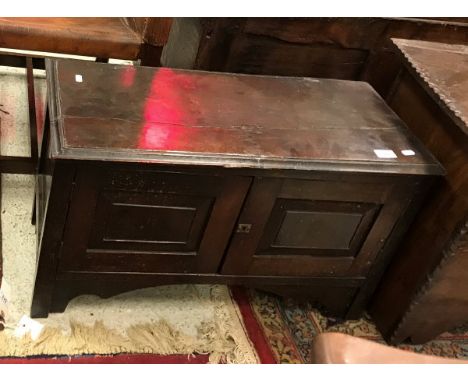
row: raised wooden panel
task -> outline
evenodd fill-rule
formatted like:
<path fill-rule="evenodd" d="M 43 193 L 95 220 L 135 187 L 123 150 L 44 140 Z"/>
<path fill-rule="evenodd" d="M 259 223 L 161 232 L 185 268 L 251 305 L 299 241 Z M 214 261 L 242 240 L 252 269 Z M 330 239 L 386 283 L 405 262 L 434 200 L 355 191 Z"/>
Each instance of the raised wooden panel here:
<path fill-rule="evenodd" d="M 87 167 L 78 171 L 76 188 L 64 235 L 63 256 L 60 266 L 63 271 L 128 272 L 168 272 L 193 273 L 202 272 L 213 273 L 217 271 L 251 180 L 247 177 L 233 176 L 219 176 L 163 171 L 104 171 Z"/>
<path fill-rule="evenodd" d="M 362 215 L 313 211 L 290 211 L 285 213 L 280 229 L 272 246 L 277 247 L 301 248 L 338 249 L 348 249 L 352 238 L 362 218 Z M 333 235 L 336 231 L 336 236 Z"/>
<path fill-rule="evenodd" d="M 214 202 L 214 198 L 190 195 L 122 192 L 115 192 L 105 191 L 99 195 L 97 210 L 89 247 L 93 249 L 115 249 L 139 251 L 144 250 L 156 253 L 168 253 L 172 252 L 194 254 L 197 250 Z"/>
<path fill-rule="evenodd" d="M 371 226 L 379 209 L 379 205 L 368 203 L 356 203 L 333 201 L 312 201 L 294 200 L 278 198 L 274 206 L 258 250 L 257 255 L 272 255 L 293 254 L 298 255 L 355 256 Z"/>
<path fill-rule="evenodd" d="M 152 244 L 158 243 L 175 244 L 186 244 L 188 240 L 195 214 L 197 210 L 192 207 L 183 207 L 171 205 L 139 205 L 124 203 L 113 203 L 110 212 L 109 218 L 106 222 L 105 236 L 102 241 L 109 242 L 147 243 Z M 134 226 L 132 221 L 141 220 L 138 225 Z"/>

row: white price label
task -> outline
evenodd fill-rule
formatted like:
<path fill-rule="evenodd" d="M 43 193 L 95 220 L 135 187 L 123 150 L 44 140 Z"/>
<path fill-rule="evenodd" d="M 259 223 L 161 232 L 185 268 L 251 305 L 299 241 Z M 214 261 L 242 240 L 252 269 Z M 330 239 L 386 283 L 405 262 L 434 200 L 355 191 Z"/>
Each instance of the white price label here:
<path fill-rule="evenodd" d="M 408 149 L 404 150 L 401 150 L 402 155 L 407 156 L 414 156 L 416 154 L 415 151 Z"/>
<path fill-rule="evenodd" d="M 375 149 L 374 151 L 375 155 L 379 158 L 392 159 L 398 158 L 397 157 L 396 153 L 392 150 L 386 149 Z"/>

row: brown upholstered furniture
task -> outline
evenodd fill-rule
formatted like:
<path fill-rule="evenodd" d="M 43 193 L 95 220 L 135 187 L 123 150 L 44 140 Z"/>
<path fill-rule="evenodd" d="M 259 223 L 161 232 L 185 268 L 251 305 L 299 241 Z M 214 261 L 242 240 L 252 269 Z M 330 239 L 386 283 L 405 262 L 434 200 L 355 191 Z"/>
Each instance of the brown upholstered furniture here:
<path fill-rule="evenodd" d="M 423 343 L 450 329 L 468 322 L 468 79 L 468 46 L 424 42 L 395 39 L 395 50 L 399 55 L 402 64 L 400 73 L 387 100 L 389 104 L 446 168 L 447 174 L 443 181 L 433 190 L 398 251 L 398 255 L 389 270 L 373 300 L 371 312 L 380 330 L 389 341 L 396 343 L 409 339 L 416 343 Z"/>
<path fill-rule="evenodd" d="M 101 59 L 112 58 L 134 60 L 141 59 L 143 65 L 159 66 L 159 58 L 162 48 L 166 42 L 171 23 L 171 18 L 77 18 L 0 18 L 0 47 L 7 48 L 49 52 L 97 57 Z"/>
<path fill-rule="evenodd" d="M 420 354 L 395 348 L 385 345 L 344 334 L 330 332 L 332 333 L 323 333 L 317 336 L 312 346 L 313 362 L 320 364 L 455 364 L 468 364 L 468 360 L 453 359 Z"/>

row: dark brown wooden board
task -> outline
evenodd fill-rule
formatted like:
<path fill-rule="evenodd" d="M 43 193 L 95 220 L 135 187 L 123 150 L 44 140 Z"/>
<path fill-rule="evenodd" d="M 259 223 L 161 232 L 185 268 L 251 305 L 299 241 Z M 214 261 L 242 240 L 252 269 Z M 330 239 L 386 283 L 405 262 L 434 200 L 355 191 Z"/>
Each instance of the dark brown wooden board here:
<path fill-rule="evenodd" d="M 141 37 L 128 26 L 124 18 L 106 17 L 101 18 L 83 17 L 85 18 L 71 17 L 46 18 L 42 17 L 2 17 L 0 21 L 0 46 L 9 48 L 92 56 L 93 57 L 131 59 L 137 59 L 141 43 Z"/>
<path fill-rule="evenodd" d="M 143 65 L 154 66 L 160 66 L 160 58 L 163 47 L 167 41 L 172 22 L 172 18 L 144 17 L 0 17 L 0 46 L 4 48 L 53 53 L 57 53 L 96 57 L 99 62 L 107 62 L 109 58 L 132 60 L 140 59 Z"/>
<path fill-rule="evenodd" d="M 396 343 L 409 339 L 417 342 L 426 341 L 449 329 L 450 323 L 457 325 L 462 324 L 461 315 L 463 311 L 468 318 L 466 299 L 468 295 L 468 274 L 463 264 L 466 256 L 466 241 L 459 232 L 460 226 L 464 226 L 468 217 L 468 178 L 467 93 L 468 75 L 467 46 L 462 46 L 395 39 L 395 49 L 400 55 L 403 71 L 396 81 L 388 98 L 389 104 L 446 168 L 448 174 L 432 191 L 409 231 L 379 288 L 373 300 L 371 312 L 379 328 L 388 339 Z M 454 272 L 457 263 L 460 268 L 458 272 Z M 445 272 L 443 262 L 448 264 Z M 445 262 L 445 257 L 452 257 Z"/>
<path fill-rule="evenodd" d="M 243 75 L 98 64 L 71 60 L 54 60 L 47 63 L 49 87 L 57 93 L 51 111 L 57 135 L 54 157 L 58 159 L 85 157 L 92 159 L 103 157 L 107 160 L 138 161 L 144 160 L 149 163 L 168 163 L 212 165 L 231 167 L 320 169 L 331 163 L 357 171 L 371 171 L 376 168 L 392 173 L 425 174 L 441 174 L 441 168 L 424 147 L 410 135 L 405 127 L 368 84 L 361 82 L 285 77 Z M 374 150 L 394 150 L 395 158 L 380 158 Z M 413 150 L 415 155 L 405 156 L 401 150 Z"/>
<path fill-rule="evenodd" d="M 349 18 L 343 17 L 254 18 L 175 18 L 163 56 L 163 66 L 180 68 L 258 74 L 294 76 L 306 76 L 368 81 L 383 97 L 387 94 L 399 70 L 399 58 L 391 48 L 391 38 L 406 38 L 446 43 L 463 44 L 468 40 L 468 18 L 447 18 L 443 19 L 417 18 L 391 18 L 363 17 Z"/>

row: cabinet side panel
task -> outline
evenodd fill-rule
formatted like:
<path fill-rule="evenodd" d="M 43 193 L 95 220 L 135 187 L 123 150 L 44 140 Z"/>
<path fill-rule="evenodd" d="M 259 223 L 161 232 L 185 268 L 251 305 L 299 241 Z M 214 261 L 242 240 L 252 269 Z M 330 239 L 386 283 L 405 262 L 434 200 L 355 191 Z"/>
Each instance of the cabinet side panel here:
<path fill-rule="evenodd" d="M 68 213 L 69 203 L 73 191 L 75 172 L 74 165 L 57 162 L 54 168 L 52 178 L 52 183 L 46 209 L 46 213 L 44 219 L 42 233 L 39 239 L 39 253 L 34 290 L 31 312 L 31 317 L 47 317 L 49 310 L 56 277 L 57 267 L 59 261 L 64 229 Z M 40 187 L 38 193 L 44 190 Z M 37 196 L 41 199 L 41 194 Z"/>

